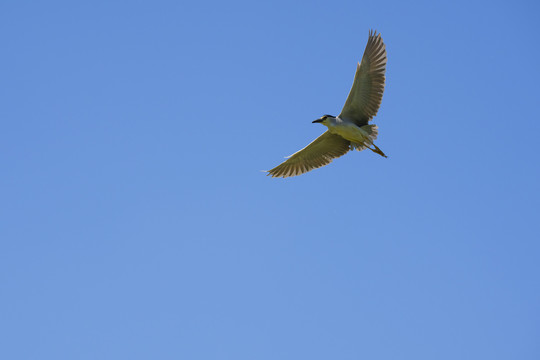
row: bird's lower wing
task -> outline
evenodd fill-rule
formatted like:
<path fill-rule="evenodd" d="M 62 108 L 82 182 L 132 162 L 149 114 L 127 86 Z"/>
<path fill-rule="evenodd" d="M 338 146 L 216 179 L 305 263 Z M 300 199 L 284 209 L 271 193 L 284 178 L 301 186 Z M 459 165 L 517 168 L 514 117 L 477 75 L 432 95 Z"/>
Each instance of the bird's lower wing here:
<path fill-rule="evenodd" d="M 290 156 L 286 161 L 274 168 L 268 171 L 268 175 L 275 177 L 287 177 L 300 175 L 312 170 L 329 164 L 332 160 L 345 154 L 350 150 L 350 142 L 342 137 L 327 131 L 313 141 L 307 146 Z"/>

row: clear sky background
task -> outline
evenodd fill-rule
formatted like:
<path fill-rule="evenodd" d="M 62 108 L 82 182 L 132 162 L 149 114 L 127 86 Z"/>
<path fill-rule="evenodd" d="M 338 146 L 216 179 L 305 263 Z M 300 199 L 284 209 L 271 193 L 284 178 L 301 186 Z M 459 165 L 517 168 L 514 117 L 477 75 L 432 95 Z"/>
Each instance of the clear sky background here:
<path fill-rule="evenodd" d="M 0 5 L 0 168 L 0 359 L 230 359 L 234 360 L 343 359 L 540 359 L 540 175 L 539 160 L 540 4 L 535 1 L 326 1 L 304 2 L 215 1 L 203 2 L 163 1 L 3 1 Z M 389 156 L 388 160 L 368 151 L 350 153 L 325 167 L 295 178 L 273 179 L 262 174 L 321 134 L 326 128 L 310 122 L 325 113 L 338 115 L 346 98 L 371 28 L 381 31 L 388 50 L 387 86 L 376 122 L 381 131 L 377 143 Z"/>

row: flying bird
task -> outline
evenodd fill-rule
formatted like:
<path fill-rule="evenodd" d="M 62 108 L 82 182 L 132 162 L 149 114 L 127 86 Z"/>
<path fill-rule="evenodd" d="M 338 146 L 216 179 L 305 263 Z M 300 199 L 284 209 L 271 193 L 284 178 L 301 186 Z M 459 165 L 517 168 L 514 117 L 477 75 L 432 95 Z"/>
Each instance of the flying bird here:
<path fill-rule="evenodd" d="M 368 149 L 382 156 L 387 157 L 374 143 L 378 133 L 378 126 L 368 123 L 377 113 L 381 103 L 385 84 L 385 75 L 387 59 L 385 45 L 381 36 L 374 31 L 370 31 L 368 41 L 361 62 L 358 63 L 352 87 L 341 113 L 336 117 L 329 115 L 325 115 L 312 122 L 324 124 L 329 129 L 304 148 L 290 156 L 283 163 L 268 171 L 268 176 L 285 178 L 299 175 L 328 164 L 334 159 L 339 157 L 354 149 L 360 151 Z"/>

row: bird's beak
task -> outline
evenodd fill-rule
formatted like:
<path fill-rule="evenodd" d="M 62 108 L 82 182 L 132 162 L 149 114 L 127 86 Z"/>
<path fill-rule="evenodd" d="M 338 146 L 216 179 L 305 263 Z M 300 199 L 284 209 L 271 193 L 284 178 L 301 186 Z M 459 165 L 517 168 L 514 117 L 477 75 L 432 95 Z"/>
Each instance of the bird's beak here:
<path fill-rule="evenodd" d="M 319 119 L 312 121 L 312 123 L 322 123 L 323 121 L 323 119 Z"/>

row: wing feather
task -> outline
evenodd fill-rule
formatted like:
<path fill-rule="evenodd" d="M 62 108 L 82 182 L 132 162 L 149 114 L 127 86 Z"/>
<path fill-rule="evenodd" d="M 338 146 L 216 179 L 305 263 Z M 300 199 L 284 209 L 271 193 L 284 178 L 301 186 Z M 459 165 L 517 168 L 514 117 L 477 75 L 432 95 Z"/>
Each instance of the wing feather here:
<path fill-rule="evenodd" d="M 385 76 L 387 57 L 385 45 L 381 36 L 374 31 L 370 31 L 368 41 L 361 63 L 358 64 L 353 84 L 345 104 L 339 117 L 353 121 L 359 126 L 366 125 L 377 113 L 381 103 L 385 84 Z"/>
<path fill-rule="evenodd" d="M 332 160 L 345 154 L 350 150 L 350 142 L 342 137 L 327 131 L 320 136 L 305 147 L 292 155 L 283 163 L 268 171 L 268 175 L 275 177 L 284 177 L 297 176 L 330 163 Z"/>

